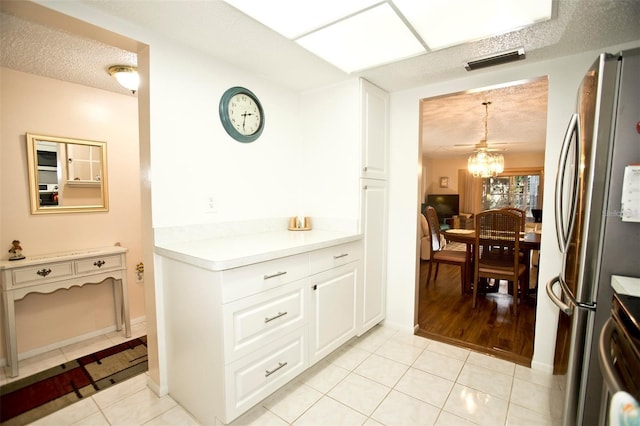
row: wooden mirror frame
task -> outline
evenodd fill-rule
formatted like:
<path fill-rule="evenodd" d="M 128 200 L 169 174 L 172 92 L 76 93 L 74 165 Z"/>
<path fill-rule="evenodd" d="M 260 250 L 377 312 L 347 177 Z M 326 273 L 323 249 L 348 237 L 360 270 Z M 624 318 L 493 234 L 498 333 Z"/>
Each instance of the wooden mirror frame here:
<path fill-rule="evenodd" d="M 108 211 L 108 186 L 107 163 L 106 142 L 102 142 L 50 136 L 27 133 L 26 136 L 31 214 L 47 214 L 81 212 L 103 212 Z M 41 141 L 51 145 L 56 144 L 56 166 L 43 171 L 55 172 L 57 184 L 58 189 L 55 194 L 57 205 L 42 205 L 40 193 L 40 174 L 46 167 L 38 167 L 38 145 Z M 79 178 L 71 179 L 68 175 L 73 158 L 68 157 L 69 147 L 76 145 L 83 147 L 94 147 L 99 148 L 96 160 L 92 158 L 89 162 L 97 165 L 99 173 L 92 173 L 90 179 L 83 180 Z M 74 197 L 69 197 L 70 193 L 74 193 Z"/>

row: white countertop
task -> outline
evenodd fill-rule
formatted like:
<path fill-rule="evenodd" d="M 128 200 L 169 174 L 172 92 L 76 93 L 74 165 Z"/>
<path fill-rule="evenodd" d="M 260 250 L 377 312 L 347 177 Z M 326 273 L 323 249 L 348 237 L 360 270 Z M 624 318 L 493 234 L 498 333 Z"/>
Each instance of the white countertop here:
<path fill-rule="evenodd" d="M 307 231 L 290 231 L 286 230 L 266 232 L 203 240 L 182 242 L 168 242 L 156 244 L 155 252 L 159 255 L 206 269 L 214 271 L 220 271 L 306 252 L 362 239 L 362 235 L 350 232 L 317 230 Z"/>
<path fill-rule="evenodd" d="M 629 277 L 613 275 L 611 284 L 616 293 L 621 294 L 632 295 L 630 296 L 640 297 L 640 278 Z"/>

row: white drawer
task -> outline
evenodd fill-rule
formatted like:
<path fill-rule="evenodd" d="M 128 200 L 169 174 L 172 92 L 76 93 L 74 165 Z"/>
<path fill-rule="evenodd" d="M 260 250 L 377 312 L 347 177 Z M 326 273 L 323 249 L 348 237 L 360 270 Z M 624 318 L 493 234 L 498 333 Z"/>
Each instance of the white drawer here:
<path fill-rule="evenodd" d="M 76 266 L 76 270 L 78 274 L 90 273 L 95 273 L 104 270 L 121 269 L 122 267 L 121 259 L 122 259 L 120 255 L 116 255 L 112 256 L 103 256 L 87 259 L 75 261 Z"/>
<path fill-rule="evenodd" d="M 324 271 L 349 263 L 353 262 L 362 258 L 362 245 L 361 241 L 355 241 L 353 242 L 347 243 L 326 248 L 314 251 L 310 253 L 310 274 L 312 275 Z"/>
<path fill-rule="evenodd" d="M 307 294 L 309 287 L 308 280 L 304 279 L 257 295 L 241 299 L 227 304 L 223 306 L 225 365 L 237 359 L 263 347 L 268 343 L 281 337 L 307 323 Z"/>
<path fill-rule="evenodd" d="M 36 283 L 54 279 L 68 277 L 73 275 L 72 262 L 63 262 L 59 263 L 43 264 L 36 266 L 17 269 L 13 270 L 13 280 L 14 286 L 19 286 L 25 284 Z"/>
<path fill-rule="evenodd" d="M 262 292 L 289 283 L 296 281 L 308 275 L 308 254 L 300 254 L 276 259 L 233 269 L 222 271 L 222 301 L 225 303 Z"/>
<path fill-rule="evenodd" d="M 226 367 L 225 372 L 226 395 L 226 418 L 222 419 L 225 424 L 230 422 L 306 369 L 308 363 L 307 358 L 307 331 L 305 326 L 296 331 L 268 345 L 248 356 Z"/>

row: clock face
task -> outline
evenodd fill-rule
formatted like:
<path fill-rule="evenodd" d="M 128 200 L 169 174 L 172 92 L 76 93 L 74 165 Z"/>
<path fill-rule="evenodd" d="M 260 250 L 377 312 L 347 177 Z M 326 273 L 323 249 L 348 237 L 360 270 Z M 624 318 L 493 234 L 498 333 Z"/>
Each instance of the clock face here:
<path fill-rule="evenodd" d="M 228 106 L 228 116 L 233 126 L 240 134 L 245 136 L 255 134 L 260 127 L 262 119 L 260 110 L 256 102 L 249 95 L 242 93 L 232 96 Z"/>
<path fill-rule="evenodd" d="M 221 121 L 226 132 L 236 140 L 245 143 L 255 141 L 262 133 L 264 126 L 264 112 L 259 100 L 250 90 L 242 87 L 234 87 L 226 90 L 220 101 L 219 112 Z"/>

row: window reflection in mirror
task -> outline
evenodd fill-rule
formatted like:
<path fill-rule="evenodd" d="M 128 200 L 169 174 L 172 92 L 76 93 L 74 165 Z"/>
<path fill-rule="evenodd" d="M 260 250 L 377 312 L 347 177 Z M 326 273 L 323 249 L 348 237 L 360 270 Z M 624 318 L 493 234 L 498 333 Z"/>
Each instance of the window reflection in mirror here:
<path fill-rule="evenodd" d="M 101 142 L 31 134 L 27 133 L 27 146 L 31 208 L 32 214 L 74 212 L 83 212 L 108 211 L 108 204 L 106 150 L 106 142 Z"/>

